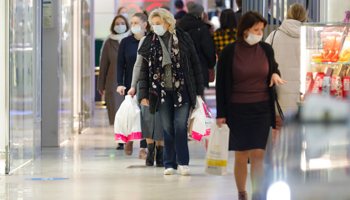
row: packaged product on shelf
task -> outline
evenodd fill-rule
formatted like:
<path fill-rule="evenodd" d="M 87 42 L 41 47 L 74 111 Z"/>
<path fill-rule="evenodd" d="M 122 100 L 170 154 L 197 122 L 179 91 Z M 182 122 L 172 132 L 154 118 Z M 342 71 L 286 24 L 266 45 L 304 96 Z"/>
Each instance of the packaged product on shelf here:
<path fill-rule="evenodd" d="M 329 76 L 325 76 L 323 81 L 322 94 L 324 96 L 329 97 L 330 95 L 331 87 L 330 89 L 331 85 L 331 77 Z"/>
<path fill-rule="evenodd" d="M 310 92 L 311 92 L 312 88 L 314 84 L 314 80 L 313 77 L 312 72 L 307 72 L 305 86 L 305 92 L 306 94 Z"/>
<path fill-rule="evenodd" d="M 313 62 L 316 63 L 321 63 L 322 61 L 322 54 L 314 54 L 312 57 Z"/>
<path fill-rule="evenodd" d="M 331 62 L 337 62 L 339 57 L 339 52 L 342 44 L 343 38 L 344 37 L 339 36 L 337 37 L 336 38 L 333 50 L 333 56 L 331 58 Z"/>
<path fill-rule="evenodd" d="M 333 72 L 333 69 L 329 67 L 325 67 L 324 74 L 325 72 L 325 76 L 330 76 L 328 77 L 332 76 Z"/>
<path fill-rule="evenodd" d="M 323 51 L 322 58 L 322 62 L 330 62 L 331 60 L 331 58 L 334 54 L 333 50 L 336 37 L 334 36 L 327 36 L 325 40 L 324 50 Z"/>
<path fill-rule="evenodd" d="M 321 72 L 317 73 L 312 89 L 311 93 L 314 94 L 320 94 L 322 93 L 323 81 L 325 74 Z"/>
<path fill-rule="evenodd" d="M 343 89 L 342 78 L 339 76 L 332 76 L 331 79 L 331 96 L 333 96 L 337 99 L 342 99 L 343 97 Z"/>
<path fill-rule="evenodd" d="M 343 78 L 343 99 L 345 99 L 349 100 L 350 98 L 350 77 L 346 76 L 344 77 Z"/>
<path fill-rule="evenodd" d="M 341 65 L 336 65 L 336 66 L 333 73 L 331 74 L 334 76 L 338 76 L 342 77 L 346 75 L 346 72 L 348 68 L 348 65 L 343 65 L 343 64 Z"/>
<path fill-rule="evenodd" d="M 345 40 L 343 44 L 339 58 L 339 62 L 350 62 L 350 36 L 347 36 L 345 39 Z"/>

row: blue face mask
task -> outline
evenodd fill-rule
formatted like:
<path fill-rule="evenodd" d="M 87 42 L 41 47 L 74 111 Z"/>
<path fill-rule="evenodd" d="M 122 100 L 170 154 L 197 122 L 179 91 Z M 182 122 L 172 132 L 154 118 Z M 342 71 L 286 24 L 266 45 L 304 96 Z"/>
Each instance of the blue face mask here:
<path fill-rule="evenodd" d="M 153 27 L 154 33 L 158 35 L 159 36 L 163 36 L 166 31 L 165 29 L 164 31 L 163 25 L 153 25 Z"/>
<path fill-rule="evenodd" d="M 128 13 L 124 13 L 120 15 L 124 16 L 127 20 L 128 18 Z"/>

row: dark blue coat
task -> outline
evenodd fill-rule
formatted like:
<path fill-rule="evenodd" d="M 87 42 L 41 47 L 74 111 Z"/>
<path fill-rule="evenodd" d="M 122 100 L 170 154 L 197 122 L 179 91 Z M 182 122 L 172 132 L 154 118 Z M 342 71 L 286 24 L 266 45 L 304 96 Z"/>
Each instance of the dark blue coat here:
<path fill-rule="evenodd" d="M 126 88 L 126 92 L 130 89 L 132 80 L 133 71 L 134 65 L 136 61 L 139 42 L 133 35 L 132 35 L 123 39 L 119 47 L 117 66 L 117 80 L 118 86 L 125 86 Z"/>

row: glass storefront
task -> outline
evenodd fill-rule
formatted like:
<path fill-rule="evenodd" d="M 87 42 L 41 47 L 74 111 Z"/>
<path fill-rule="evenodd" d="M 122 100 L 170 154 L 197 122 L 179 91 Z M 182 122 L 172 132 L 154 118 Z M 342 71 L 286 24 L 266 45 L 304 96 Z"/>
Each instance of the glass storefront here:
<path fill-rule="evenodd" d="M 34 158 L 35 153 L 36 145 L 40 145 L 40 125 L 37 127 L 41 120 L 41 91 L 40 87 L 41 81 L 41 76 L 40 72 L 41 68 L 40 56 L 41 52 L 40 35 L 41 35 L 40 28 L 38 11 L 41 7 L 38 0 L 11 0 L 8 6 L 9 10 L 8 39 L 9 45 L 8 54 L 8 64 L 9 68 L 8 72 L 9 90 L 9 134 L 9 161 L 8 172 L 12 171 Z"/>
<path fill-rule="evenodd" d="M 69 139 L 74 132 L 73 129 L 73 121 L 74 117 L 73 110 L 74 95 L 74 90 L 73 83 L 74 79 L 73 70 L 73 32 L 73 0 L 62 0 L 61 9 L 61 33 L 60 70 L 60 85 L 59 92 L 60 90 L 59 111 L 59 144 Z"/>

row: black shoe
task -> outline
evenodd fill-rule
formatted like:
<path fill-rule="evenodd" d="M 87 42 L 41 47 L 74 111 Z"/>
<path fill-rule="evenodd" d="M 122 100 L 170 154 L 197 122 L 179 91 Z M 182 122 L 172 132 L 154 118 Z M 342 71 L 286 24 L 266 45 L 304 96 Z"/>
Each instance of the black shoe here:
<path fill-rule="evenodd" d="M 148 151 L 147 153 L 147 157 L 145 162 L 146 164 L 146 166 L 153 166 L 154 164 L 155 148 L 155 144 L 153 143 L 151 144 L 147 144 Z"/>
<path fill-rule="evenodd" d="M 164 167 L 163 158 L 163 146 L 157 146 L 156 162 L 156 166 L 159 167 Z"/>
<path fill-rule="evenodd" d="M 118 145 L 116 149 L 119 150 L 124 150 L 124 143 L 118 143 Z"/>

